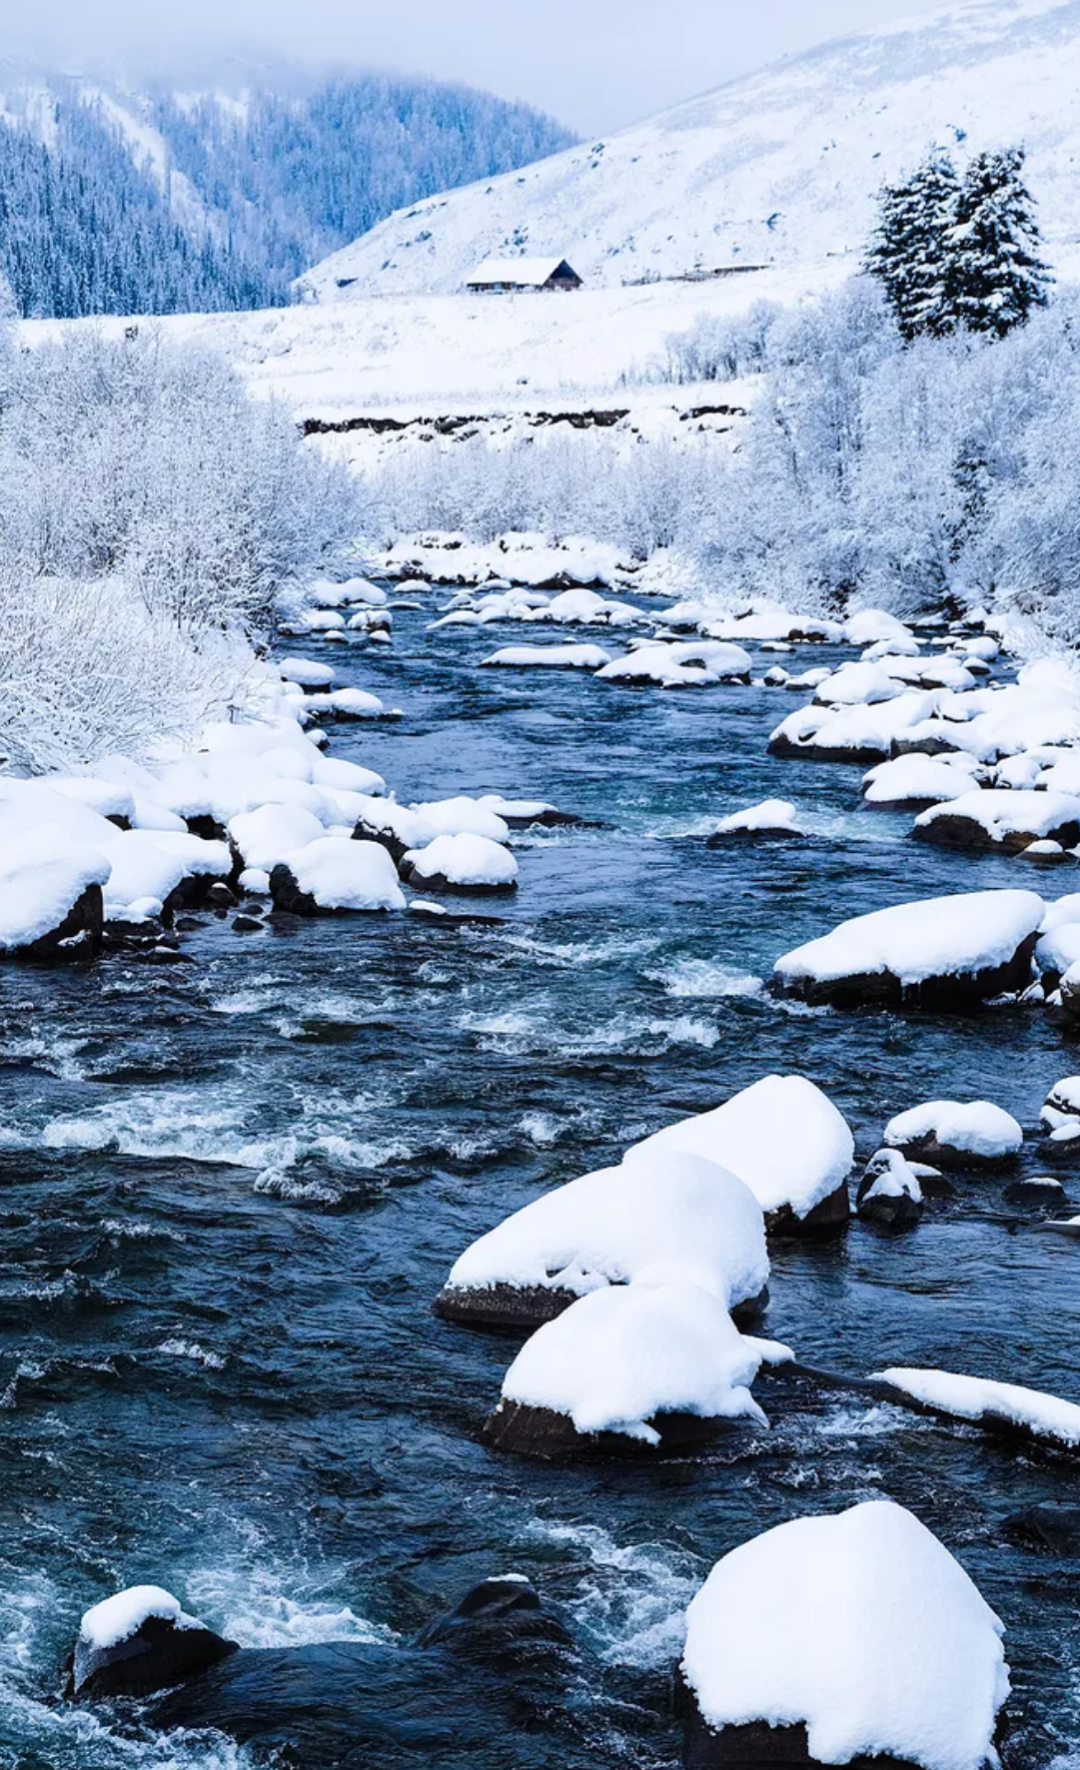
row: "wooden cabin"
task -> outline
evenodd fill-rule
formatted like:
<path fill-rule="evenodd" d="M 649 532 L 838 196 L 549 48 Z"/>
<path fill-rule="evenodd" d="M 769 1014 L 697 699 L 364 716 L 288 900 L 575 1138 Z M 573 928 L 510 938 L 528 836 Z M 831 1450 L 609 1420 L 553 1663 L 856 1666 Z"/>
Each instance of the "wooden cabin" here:
<path fill-rule="evenodd" d="M 486 260 L 465 280 L 468 291 L 500 293 L 524 292 L 571 291 L 582 287 L 583 281 L 565 259 L 540 259 L 512 258 Z"/>

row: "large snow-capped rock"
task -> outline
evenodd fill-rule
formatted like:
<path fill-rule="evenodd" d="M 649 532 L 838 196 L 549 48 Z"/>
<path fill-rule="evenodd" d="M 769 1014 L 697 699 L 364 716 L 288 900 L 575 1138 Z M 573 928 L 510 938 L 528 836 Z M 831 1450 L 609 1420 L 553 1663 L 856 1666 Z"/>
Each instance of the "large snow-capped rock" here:
<path fill-rule="evenodd" d="M 161 1587 L 146 1585 L 124 1589 L 90 1608 L 83 1616 L 73 1658 L 70 1694 L 82 1699 L 148 1695 L 197 1675 L 237 1650 L 236 1644 L 218 1635 L 184 1612 L 177 1598 Z"/>
<path fill-rule="evenodd" d="M 716 1294 L 680 1283 L 655 1287 L 635 1284 L 593 1292 L 538 1329 L 515 1359 L 504 1379 L 501 1402 L 486 1424 L 484 1438 L 495 1448 L 543 1456 L 577 1455 L 590 1450 L 633 1450 L 692 1445 L 735 1423 L 767 1424 L 749 1388 L 763 1362 L 790 1359 L 788 1349 L 740 1336 Z"/>
<path fill-rule="evenodd" d="M 987 1167 L 1011 1161 L 1020 1153 L 1023 1143 L 1023 1130 L 1013 1116 L 991 1102 L 981 1101 L 966 1103 L 939 1100 L 916 1106 L 892 1118 L 885 1128 L 884 1143 L 888 1149 L 900 1151 L 906 1156 L 941 1167 Z"/>
<path fill-rule="evenodd" d="M 987 890 L 891 906 L 842 923 L 831 932 L 780 957 L 774 968 L 772 988 L 813 1002 L 851 1007 L 866 1003 L 964 1009 L 1002 994 L 1022 991 L 1031 982 L 1032 958 L 1045 907 L 1033 891 Z"/>
<path fill-rule="evenodd" d="M 703 1770 L 735 1764 L 844 1764 L 873 1758 L 933 1770 L 981 1770 L 997 1761 L 993 1738 L 1010 1683 L 1002 1645 L 1003 1626 L 963 1569 L 931 1532 L 906 1509 L 888 1500 L 863 1503 L 841 1514 L 794 1519 L 735 1549 L 720 1561 L 688 1608 L 686 1648 L 679 1672 L 687 1719 L 687 1761 Z"/>
<path fill-rule="evenodd" d="M 1051 838 L 1070 848 L 1080 841 L 1080 797 L 1048 791 L 975 790 L 924 811 L 917 817 L 913 832 L 917 839 L 952 847 L 971 849 L 1000 849 L 1017 853 L 1040 839 Z"/>
<path fill-rule="evenodd" d="M 1070 267 L 1080 235 L 1080 196 L 1072 169 L 1080 148 L 1080 120 L 1072 98 L 1080 82 L 1080 5 L 1076 0 L 988 0 L 834 42 L 717 89 L 628 129 L 581 145 L 525 169 L 431 199 L 399 212 L 301 278 L 301 294 L 321 302 L 347 302 L 369 294 L 457 292 L 485 256 L 565 254 L 588 286 L 578 295 L 491 297 L 486 300 L 579 305 L 599 286 L 738 265 L 812 266 L 819 277 L 856 265 L 871 227 L 880 183 L 912 168 L 932 142 L 957 145 L 958 155 L 1021 140 L 1029 152 L 1028 170 L 1057 269 Z M 739 277 L 752 301 L 755 277 Z"/>
<path fill-rule="evenodd" d="M 727 1311 L 755 1302 L 768 1282 L 769 1266 L 761 1207 L 745 1183 L 713 1162 L 685 1152 L 661 1147 L 612 1167 L 582 1177 L 536 1199 L 473 1243 L 455 1264 L 435 1306 L 437 1313 L 451 1320 L 504 1327 L 532 1327 L 552 1318 L 581 1296 L 608 1286 L 634 1282 L 690 1284 L 718 1295 Z"/>
<path fill-rule="evenodd" d="M 738 1176 L 752 1191 L 772 1228 L 794 1231 L 841 1230 L 850 1216 L 846 1180 L 854 1160 L 853 1134 L 839 1111 L 821 1090 L 802 1076 L 767 1076 L 718 1107 L 668 1126 L 628 1150 L 625 1161 L 652 1160 L 659 1151 L 680 1150 L 714 1162 Z"/>

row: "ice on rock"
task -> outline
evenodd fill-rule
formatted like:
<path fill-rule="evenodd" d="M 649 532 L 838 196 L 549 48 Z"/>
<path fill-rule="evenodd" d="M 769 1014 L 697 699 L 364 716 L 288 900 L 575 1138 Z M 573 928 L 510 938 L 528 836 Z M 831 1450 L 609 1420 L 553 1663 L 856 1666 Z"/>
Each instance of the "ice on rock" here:
<path fill-rule="evenodd" d="M 501 843 L 484 836 L 464 833 L 438 836 L 424 848 L 407 851 L 401 865 L 410 869 L 414 885 L 432 887 L 442 883 L 450 887 L 482 889 L 510 889 L 517 883 L 518 869 L 516 859 Z"/>
<path fill-rule="evenodd" d="M 312 900 L 316 908 L 328 911 L 371 911 L 404 909 L 405 903 L 393 861 L 385 849 L 377 843 L 324 836 L 286 856 L 283 863 L 300 893 Z M 271 874 L 271 882 L 277 896 L 275 877 Z"/>
<path fill-rule="evenodd" d="M 997 1761 L 994 1745 L 997 1718 L 1010 1690 L 1000 1622 L 957 1561 L 918 1519 L 892 1501 L 876 1500 L 836 1515 L 799 1518 L 778 1526 L 724 1556 L 688 1607 L 686 1645 L 680 1673 L 703 1725 L 714 1734 L 759 1723 L 768 1728 L 805 1727 L 810 1760 L 837 1765 L 880 1756 L 932 1770 L 978 1770 Z"/>
<path fill-rule="evenodd" d="M 1023 1129 L 1011 1115 L 990 1102 L 959 1103 L 952 1101 L 935 1101 L 923 1104 L 895 1116 L 885 1127 L 884 1142 L 887 1147 L 915 1154 L 934 1162 L 963 1162 L 966 1157 L 978 1163 L 994 1163 L 1008 1160 L 1018 1154 L 1023 1144 Z"/>
<path fill-rule="evenodd" d="M 1011 852 L 1026 849 L 1035 839 L 1052 838 L 1070 847 L 1080 841 L 1080 798 L 1054 792 L 989 789 L 970 791 L 920 813 L 915 822 L 914 834 L 921 839 L 950 846 L 971 847 L 1002 847 Z"/>
<path fill-rule="evenodd" d="M 816 1002 L 834 1002 L 842 1006 L 863 1001 L 933 1001 L 942 1006 L 958 1006 L 1028 987 L 1031 979 L 1031 956 L 1045 909 L 1041 898 L 1031 891 L 989 890 L 895 905 L 846 921 L 827 934 L 780 957 L 774 968 L 774 987 Z"/>
<path fill-rule="evenodd" d="M 875 1380 L 884 1382 L 919 1405 L 959 1419 L 1015 1427 L 1034 1438 L 1074 1449 L 1080 1446 L 1080 1405 L 1046 1393 L 1020 1386 L 937 1370 L 894 1367 L 875 1374 Z"/>
<path fill-rule="evenodd" d="M 767 1216 L 810 1225 L 820 1221 L 841 1224 L 848 1218 L 848 1202 L 844 1185 L 855 1159 L 852 1132 L 839 1111 L 820 1089 L 803 1077 L 771 1075 L 740 1092 L 719 1107 L 675 1123 L 632 1147 L 625 1157 L 627 1163 L 668 1151 L 682 1150 L 725 1168 L 746 1184 Z"/>
<path fill-rule="evenodd" d="M 611 1431 L 654 1448 L 662 1441 L 657 1416 L 684 1413 L 705 1420 L 745 1421 L 767 1426 L 764 1414 L 749 1391 L 766 1354 L 779 1359 L 790 1354 L 740 1335 L 720 1300 L 713 1293 L 680 1283 L 676 1286 L 630 1285 L 594 1291 L 533 1333 L 508 1370 L 502 1388 L 502 1409 L 508 1404 L 567 1416 L 580 1436 Z"/>
<path fill-rule="evenodd" d="M 441 1298 L 441 1312 L 465 1320 L 491 1313 L 540 1320 L 573 1298 L 610 1285 L 683 1283 L 713 1292 L 729 1311 L 757 1298 L 769 1280 L 762 1208 L 744 1182 L 709 1160 L 664 1147 L 630 1152 L 624 1164 L 580 1177 L 530 1202 L 471 1245 L 454 1265 Z M 518 1298 L 495 1295 L 505 1288 L 519 1294 Z M 534 1302 L 530 1292 L 546 1293 Z"/>
<path fill-rule="evenodd" d="M 541 646 L 511 646 L 500 649 L 481 660 L 482 667 L 528 668 L 533 667 L 563 668 L 596 671 L 611 662 L 611 654 L 597 645 L 569 643 Z"/>
<path fill-rule="evenodd" d="M 963 757 L 954 762 L 914 753 L 876 765 L 864 776 L 863 793 L 867 803 L 874 805 L 934 804 L 957 799 L 971 791 L 971 769 L 977 765 L 973 758 Z"/>

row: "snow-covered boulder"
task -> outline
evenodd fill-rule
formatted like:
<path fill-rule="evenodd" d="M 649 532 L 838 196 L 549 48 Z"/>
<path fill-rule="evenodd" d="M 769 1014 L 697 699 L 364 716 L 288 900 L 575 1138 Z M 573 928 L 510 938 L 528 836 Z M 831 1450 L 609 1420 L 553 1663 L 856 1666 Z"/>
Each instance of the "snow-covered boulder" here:
<path fill-rule="evenodd" d="M 896 698 L 902 691 L 901 684 L 875 663 L 863 661 L 844 665 L 820 684 L 815 692 L 814 700 L 818 705 L 837 706 L 871 705 Z"/>
<path fill-rule="evenodd" d="M 707 846 L 711 848 L 725 846 L 734 841 L 756 838 L 786 840 L 805 837 L 806 832 L 801 829 L 796 820 L 796 806 L 791 802 L 773 799 L 767 800 L 721 819 L 708 839 Z"/>
<path fill-rule="evenodd" d="M 724 1556 L 688 1608 L 686 1644 L 678 1678 L 686 1729 L 685 1762 L 699 1770 L 782 1764 L 818 1765 L 867 1764 L 918 1766 L 923 1770 L 982 1770 L 997 1763 L 994 1741 L 1010 1682 L 1002 1645 L 1003 1626 L 958 1562 L 912 1513 L 889 1500 L 864 1503 L 838 1515 L 803 1517 L 778 1526 Z"/>
<path fill-rule="evenodd" d="M 741 1336 L 715 1294 L 681 1284 L 658 1286 L 635 1284 L 591 1292 L 535 1332 L 515 1359 L 504 1379 L 501 1401 L 484 1428 L 484 1438 L 493 1448 L 546 1457 L 600 1453 L 619 1454 L 694 1445 L 734 1425 L 768 1424 L 749 1388 L 766 1357 L 788 1358 L 786 1350 Z"/>
<path fill-rule="evenodd" d="M 1073 1451 L 1080 1450 L 1080 1404 L 1022 1386 L 937 1370 L 894 1367 L 875 1374 L 873 1380 L 895 1391 L 905 1404 L 940 1417 L 969 1421 L 1009 1435 L 1054 1445 Z"/>
<path fill-rule="evenodd" d="M 310 718 L 319 719 L 328 718 L 349 721 L 359 721 L 399 716 L 396 710 L 389 712 L 380 697 L 355 687 L 346 687 L 328 692 L 306 695 L 303 703 L 305 712 Z"/>
<path fill-rule="evenodd" d="M 879 764 L 867 772 L 863 781 L 863 794 L 867 804 L 877 806 L 930 806 L 961 797 L 971 792 L 971 770 L 977 766 L 973 758 L 958 756 L 955 762 L 914 753 Z"/>
<path fill-rule="evenodd" d="M 177 1599 L 162 1588 L 150 1585 L 129 1588 L 95 1605 L 84 1614 L 75 1647 L 70 1693 L 77 1699 L 96 1700 L 119 1696 L 145 1696 L 191 1679 L 236 1651 L 237 1644 L 225 1639 L 184 1613 Z"/>
<path fill-rule="evenodd" d="M 871 1158 L 859 1187 L 857 1195 L 857 1214 L 861 1219 L 890 1230 L 906 1230 L 915 1227 L 921 1218 L 923 1203 L 923 1193 L 917 1167 L 908 1162 L 899 1149 L 886 1148 L 879 1151 Z"/>
<path fill-rule="evenodd" d="M 740 642 L 774 641 L 840 644 L 846 639 L 845 626 L 841 623 L 798 614 L 783 608 L 756 602 L 747 610 L 736 615 L 716 618 L 706 622 L 701 629 L 710 636 Z"/>
<path fill-rule="evenodd" d="M 1014 1160 L 1022 1148 L 1024 1132 L 1014 1117 L 992 1103 L 981 1101 L 964 1104 L 951 1101 L 934 1101 L 915 1107 L 894 1117 L 885 1127 L 884 1144 L 888 1149 L 897 1150 L 910 1159 L 928 1162 L 939 1168 L 977 1168 L 1000 1165 Z"/>
<path fill-rule="evenodd" d="M 855 1157 L 851 1130 L 835 1106 L 816 1086 L 803 1077 L 772 1075 L 739 1092 L 721 1106 L 670 1125 L 629 1149 L 624 1160 L 652 1159 L 657 1152 L 680 1150 L 699 1156 L 737 1175 L 750 1189 L 764 1213 L 770 1229 L 791 1233 L 840 1231 L 847 1223 L 850 1209 L 846 1181 Z"/>
<path fill-rule="evenodd" d="M 490 802 L 483 802 L 465 795 L 460 795 L 449 799 L 418 804 L 411 807 L 435 836 L 446 836 L 468 835 L 482 837 L 496 843 L 505 843 L 509 834 L 508 826 L 493 808 Z"/>
<path fill-rule="evenodd" d="M 552 1319 L 580 1296 L 605 1287 L 636 1282 L 689 1284 L 715 1293 L 728 1311 L 752 1310 L 762 1300 L 769 1274 L 762 1209 L 745 1183 L 710 1160 L 662 1148 L 632 1156 L 622 1165 L 583 1176 L 530 1202 L 471 1245 L 456 1263 L 434 1307 L 438 1316 L 473 1325 L 530 1328 Z"/>
<path fill-rule="evenodd" d="M 597 673 L 598 679 L 632 685 L 655 685 L 665 688 L 701 687 L 724 683 L 749 683 L 752 664 L 750 656 L 741 647 L 717 641 L 702 640 L 667 644 L 646 644 L 603 666 Z"/>
<path fill-rule="evenodd" d="M 550 827 L 581 825 L 587 821 L 579 815 L 562 810 L 547 801 L 519 799 L 511 800 L 497 794 L 483 795 L 477 803 L 494 812 L 511 828 L 523 829 L 536 825 Z"/>
<path fill-rule="evenodd" d="M 335 670 L 330 666 L 316 661 L 298 657 L 288 657 L 281 660 L 278 666 L 279 673 L 285 682 L 294 683 L 306 690 L 327 689 L 331 687 L 335 679 Z"/>
<path fill-rule="evenodd" d="M 325 829 L 320 820 L 310 812 L 299 807 L 280 804 L 267 804 L 254 811 L 241 814 L 229 821 L 228 834 L 246 868 L 255 867 L 269 872 L 290 854 L 324 837 Z"/>
<path fill-rule="evenodd" d="M 861 647 L 887 643 L 891 648 L 917 644 L 911 629 L 896 617 L 882 609 L 866 609 L 854 614 L 845 622 L 843 636 L 847 644 Z"/>
<path fill-rule="evenodd" d="M 998 848 L 1011 853 L 1021 851 L 1037 840 L 1048 838 L 1070 848 L 1080 842 L 1080 798 L 1047 791 L 1012 791 L 993 789 L 970 792 L 920 813 L 914 825 L 915 838 L 945 846 L 976 850 Z"/>
<path fill-rule="evenodd" d="M 0 954 L 29 959 L 58 959 L 82 957 L 97 950 L 103 935 L 103 886 L 110 876 L 110 862 L 103 850 L 77 837 L 69 837 L 62 825 L 44 824 L 28 827 L 8 842 L 0 860 Z M 105 828 L 118 835 L 114 827 L 101 820 Z"/>
<path fill-rule="evenodd" d="M 886 760 L 894 753 L 894 747 L 913 727 L 927 721 L 936 704 L 934 695 L 924 692 L 903 692 L 894 698 L 877 704 L 834 708 L 818 706 L 803 707 L 787 717 L 771 734 L 768 746 L 770 753 L 782 757 L 853 763 L 867 765 Z"/>
<path fill-rule="evenodd" d="M 1006 993 L 1022 992 L 1031 982 L 1033 953 L 1045 906 L 1033 891 L 991 890 L 900 904 L 846 921 L 824 936 L 789 952 L 776 961 L 771 986 L 781 993 L 846 1008 L 867 1004 L 928 1007 L 937 1010 L 965 1010 Z"/>
<path fill-rule="evenodd" d="M 455 835 L 442 835 L 421 849 L 407 851 L 401 862 L 402 875 L 417 888 L 476 893 L 506 892 L 516 889 L 518 872 L 517 859 L 500 843 L 483 836 L 463 833 Z"/>
<path fill-rule="evenodd" d="M 355 839 L 376 841 L 386 848 L 397 865 L 409 850 L 422 847 L 434 840 L 437 832 L 431 823 L 419 812 L 400 805 L 393 799 L 369 796 L 358 796 L 359 810 L 353 832 Z"/>
<path fill-rule="evenodd" d="M 405 901 L 394 864 L 386 849 L 378 843 L 323 836 L 290 854 L 270 872 L 270 886 L 275 908 L 308 917 L 320 914 L 404 909 Z"/>
<path fill-rule="evenodd" d="M 598 670 L 612 661 L 610 653 L 595 645 L 573 643 L 539 646 L 512 646 L 501 648 L 481 660 L 481 667 L 573 669 L 591 671 Z"/>
<path fill-rule="evenodd" d="M 1056 1083 L 1047 1096 L 1040 1114 L 1040 1120 L 1057 1143 L 1077 1142 L 1080 1154 L 1080 1076 L 1069 1076 Z"/>

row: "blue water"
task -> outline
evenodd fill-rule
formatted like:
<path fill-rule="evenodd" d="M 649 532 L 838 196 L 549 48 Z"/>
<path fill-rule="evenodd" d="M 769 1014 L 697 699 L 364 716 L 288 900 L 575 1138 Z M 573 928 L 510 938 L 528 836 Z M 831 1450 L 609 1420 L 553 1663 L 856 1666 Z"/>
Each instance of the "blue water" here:
<path fill-rule="evenodd" d="M 545 798 L 603 825 L 518 838 L 520 892 L 484 905 L 495 925 L 441 925 L 432 918 L 344 918 L 242 937 L 212 917 L 183 940 L 188 964 L 155 970 L 119 956 L 85 969 L 0 971 L 0 1766 L 42 1770 L 340 1763 L 340 1716 L 305 1731 L 302 1761 L 210 1734 L 160 1735 L 134 1721 L 59 1705 L 59 1667 L 85 1607 L 121 1585 L 155 1581 L 247 1646 L 348 1639 L 393 1648 L 488 1572 L 528 1573 L 569 1622 L 585 1652 L 567 1746 L 566 1706 L 490 1751 L 462 1737 L 454 1751 L 403 1748 L 388 1764 L 667 1766 L 679 1761 L 669 1690 L 683 1607 L 712 1562 L 730 1547 L 782 1519 L 886 1493 L 911 1506 L 958 1554 L 1008 1625 L 1017 1763 L 1080 1756 L 1080 1637 L 1074 1568 L 1006 1545 L 998 1521 L 1022 1503 L 1078 1497 L 1075 1464 L 1016 1452 L 885 1409 L 769 1397 L 774 1430 L 751 1446 L 668 1464 L 557 1467 L 497 1457 L 477 1443 L 513 1344 L 436 1322 L 428 1305 L 464 1244 L 543 1188 L 614 1159 L 626 1144 L 775 1070 L 801 1070 L 825 1088 L 852 1122 L 862 1158 L 874 1152 L 887 1117 L 928 1097 L 993 1098 L 1032 1133 L 1026 1171 L 1044 1171 L 1036 1119 L 1050 1085 L 1079 1066 L 1064 1036 L 1038 1008 L 961 1018 L 809 1012 L 773 1003 L 759 987 L 777 954 L 848 916 L 897 900 L 1008 882 L 1065 892 L 1072 873 L 1033 874 L 1022 861 L 946 855 L 907 840 L 910 816 L 863 809 L 857 769 L 769 759 L 768 730 L 799 701 L 775 689 L 620 690 L 572 673 L 478 671 L 477 660 L 516 631 L 426 630 L 438 599 L 397 617 L 393 648 L 327 648 L 343 682 L 373 689 L 405 713 L 396 724 L 331 727 L 332 751 L 382 770 L 405 802 L 463 792 Z M 777 1249 L 768 1330 L 808 1360 L 860 1375 L 888 1363 L 929 1363 L 1079 1395 L 1080 1249 L 1019 1223 L 995 1177 L 967 1181 L 909 1237 L 886 1241 L 856 1223 L 843 1244 Z M 701 834 L 717 816 L 770 795 L 795 800 L 815 839 L 708 852 Z"/>

